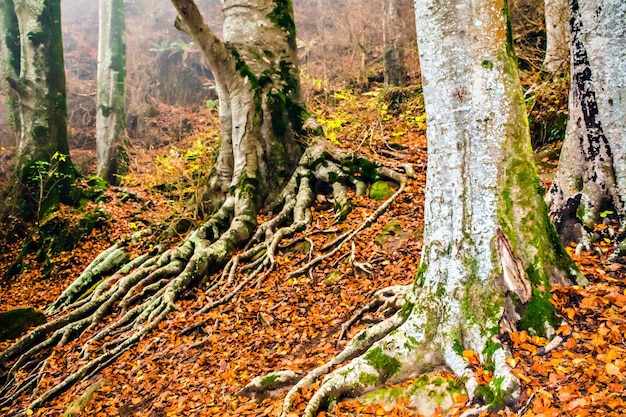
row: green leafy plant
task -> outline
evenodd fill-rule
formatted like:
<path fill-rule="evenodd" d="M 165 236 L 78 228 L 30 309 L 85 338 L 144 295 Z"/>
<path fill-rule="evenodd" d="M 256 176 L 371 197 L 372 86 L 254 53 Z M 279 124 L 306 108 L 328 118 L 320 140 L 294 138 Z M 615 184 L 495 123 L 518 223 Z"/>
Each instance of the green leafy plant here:
<path fill-rule="evenodd" d="M 49 161 L 44 161 L 40 160 L 32 162 L 25 170 L 25 175 L 22 176 L 27 194 L 32 203 L 34 214 L 37 221 L 40 221 L 54 205 L 53 198 L 53 194 L 58 194 L 58 188 L 63 182 L 72 178 L 71 175 L 61 172 L 61 165 L 67 161 L 68 155 L 57 152 L 55 152 Z"/>

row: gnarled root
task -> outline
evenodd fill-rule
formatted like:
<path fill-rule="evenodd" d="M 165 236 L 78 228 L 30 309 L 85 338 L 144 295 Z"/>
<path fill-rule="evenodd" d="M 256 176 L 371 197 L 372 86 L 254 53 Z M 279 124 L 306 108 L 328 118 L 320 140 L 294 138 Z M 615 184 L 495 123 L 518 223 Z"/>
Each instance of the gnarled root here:
<path fill-rule="evenodd" d="M 505 360 L 508 354 L 504 347 L 500 346 L 494 351 L 487 352 L 484 348 L 486 341 L 483 336 L 470 334 L 471 329 L 463 329 L 460 325 L 463 319 L 439 314 L 445 303 L 440 303 L 430 296 L 419 296 L 415 306 L 408 304 L 392 317 L 357 334 L 342 353 L 328 363 L 312 371 L 291 389 L 285 400 L 281 416 L 286 416 L 291 408 L 294 395 L 304 387 L 310 385 L 322 375 L 327 375 L 303 412 L 303 417 L 313 417 L 319 409 L 327 405 L 329 401 L 346 395 L 355 396 L 372 391 L 386 383 L 397 383 L 444 367 L 465 382 L 465 389 L 470 399 L 479 398 L 487 402 L 514 403 L 519 395 L 519 384 Z M 487 385 L 479 385 L 471 364 L 460 354 L 463 349 L 474 350 L 482 363 L 493 364 L 493 378 Z M 349 363 L 329 373 L 331 368 L 351 358 Z M 422 390 L 434 390 L 434 387 L 424 386 Z M 453 335 L 465 335 L 462 340 Z"/>
<path fill-rule="evenodd" d="M 363 307 L 357 310 L 347 321 L 342 324 L 340 335 L 338 339 L 338 343 L 344 338 L 347 332 L 353 324 L 362 318 L 365 313 L 381 310 L 384 316 L 387 317 L 395 313 L 405 305 L 408 296 L 412 288 L 412 285 L 395 285 L 378 290 L 374 293 L 370 302 Z"/>

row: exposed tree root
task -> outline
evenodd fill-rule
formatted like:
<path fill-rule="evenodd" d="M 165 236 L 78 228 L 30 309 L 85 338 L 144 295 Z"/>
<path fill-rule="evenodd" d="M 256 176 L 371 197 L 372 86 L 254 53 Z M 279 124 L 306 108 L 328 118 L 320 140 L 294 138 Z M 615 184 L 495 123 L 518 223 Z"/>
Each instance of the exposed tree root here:
<path fill-rule="evenodd" d="M 444 366 L 465 382 L 465 388 L 470 399 L 484 395 L 485 390 L 496 393 L 498 400 L 508 404 L 513 403 L 519 394 L 519 382 L 512 374 L 505 360 L 508 354 L 504 347 L 494 344 L 497 348 L 491 353 L 479 353 L 482 361 L 487 360 L 492 363 L 494 376 L 493 381 L 479 392 L 477 379 L 470 365 L 461 355 L 458 343 L 469 346 L 486 343 L 483 337 L 479 337 L 482 341 L 472 340 L 477 337 L 459 328 L 458 317 L 451 317 L 441 311 L 454 311 L 454 306 L 448 306 L 429 291 L 419 294 L 416 301 L 412 291 L 406 292 L 403 288 L 402 295 L 407 294 L 406 305 L 391 317 L 357 334 L 339 355 L 326 364 L 313 370 L 293 387 L 286 397 L 281 416 L 286 416 L 290 411 L 295 394 L 304 387 L 309 386 L 320 377 L 326 375 L 319 388 L 310 400 L 302 415 L 306 417 L 313 417 L 319 409 L 326 406 L 331 400 L 345 395 L 354 396 L 374 390 L 386 383 L 397 383 Z M 351 361 L 337 369 L 331 369 L 347 360 Z M 463 334 L 467 334 L 467 340 L 456 339 Z M 363 310 L 370 309 L 368 304 Z"/>
<path fill-rule="evenodd" d="M 270 396 L 275 392 L 282 390 L 291 386 L 298 381 L 301 377 L 292 371 L 277 371 L 262 377 L 260 376 L 254 378 L 251 382 L 235 393 L 235 396 L 244 396 L 255 399 L 258 397 L 263 398 Z"/>
<path fill-rule="evenodd" d="M 381 289 L 375 292 L 370 302 L 363 307 L 359 309 L 345 322 L 341 325 L 341 332 L 338 339 L 338 343 L 344 338 L 347 332 L 353 324 L 362 318 L 365 313 L 372 312 L 381 309 L 384 316 L 388 317 L 392 314 L 394 314 L 405 305 L 406 299 L 412 287 L 411 285 L 406 285 L 402 286 L 398 285 Z"/>
<path fill-rule="evenodd" d="M 344 350 L 327 363 L 311 371 L 295 385 L 291 388 L 284 401 L 283 408 L 281 416 L 285 416 L 291 408 L 295 395 L 304 387 L 311 385 L 317 378 L 326 374 L 334 367 L 363 353 L 375 343 L 391 332 L 399 327 L 406 320 L 406 315 L 396 311 L 394 314 L 382 321 L 370 327 L 359 332 L 347 345 Z M 374 301 L 359 312 L 364 312 L 367 307 L 371 307 L 366 311 L 374 311 L 373 305 L 395 305 L 400 304 L 404 305 L 405 298 L 411 286 L 394 286 L 378 291 L 374 297 Z M 342 330 L 346 324 L 351 325 L 356 321 L 355 315 L 342 326 Z M 385 301 L 379 299 L 384 297 Z"/>
<path fill-rule="evenodd" d="M 25 409 L 13 411 L 21 415 L 28 409 L 35 409 L 83 379 L 100 371 L 157 327 L 175 307 L 176 300 L 192 286 L 204 281 L 224 265 L 223 273 L 214 282 L 206 282 L 207 290 L 219 295 L 197 312 L 198 316 L 230 300 L 242 288 L 255 282 L 259 284 L 275 269 L 275 257 L 281 243 L 307 228 L 312 222 L 311 206 L 316 196 L 314 181 L 328 182 L 333 191 L 336 218 L 341 219 L 350 212 L 346 191 L 348 186 L 381 179 L 393 181 L 400 185 L 400 189 L 356 229 L 343 235 L 326 254 L 309 262 L 301 269 L 306 272 L 321 260 L 338 252 L 342 246 L 379 217 L 403 189 L 406 179 L 400 174 L 320 142 L 310 146 L 304 154 L 296 171 L 273 207 L 279 209 L 272 219 L 257 227 L 256 220 L 257 209 L 255 184 L 249 181 L 233 189 L 215 214 L 177 246 L 169 249 L 159 244 L 149 252 L 130 260 L 125 248 L 128 243 L 144 238 L 147 232 L 143 232 L 113 246 L 97 257 L 80 276 L 47 310 L 53 319 L 25 336 L 0 354 L 0 365 L 3 369 L 0 407 L 12 406 L 27 390 L 37 392 L 38 384 L 46 374 L 46 363 L 54 347 L 81 338 L 81 363 L 72 366 L 64 380 L 51 389 L 38 395 Z M 355 356 L 405 320 L 397 314 L 371 329 L 362 332 L 330 366 Z M 202 320 L 184 330 L 188 332 L 204 325 Z M 113 312 L 118 313 L 114 319 L 107 319 Z M 324 367 L 322 374 L 331 368 Z M 243 278 L 234 282 L 243 273 Z"/>

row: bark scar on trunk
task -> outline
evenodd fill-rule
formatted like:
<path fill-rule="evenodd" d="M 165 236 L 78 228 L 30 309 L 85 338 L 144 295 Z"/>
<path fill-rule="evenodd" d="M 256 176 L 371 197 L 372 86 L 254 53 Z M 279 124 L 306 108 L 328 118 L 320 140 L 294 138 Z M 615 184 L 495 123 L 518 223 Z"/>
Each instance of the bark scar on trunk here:
<path fill-rule="evenodd" d="M 498 252 L 502 268 L 503 277 L 503 281 L 507 289 L 517 295 L 522 303 L 527 303 L 530 299 L 532 294 L 532 290 L 530 282 L 526 274 L 521 260 L 514 255 L 511 245 L 508 239 L 504 234 L 501 229 L 497 229 L 497 235 L 496 240 Z"/>

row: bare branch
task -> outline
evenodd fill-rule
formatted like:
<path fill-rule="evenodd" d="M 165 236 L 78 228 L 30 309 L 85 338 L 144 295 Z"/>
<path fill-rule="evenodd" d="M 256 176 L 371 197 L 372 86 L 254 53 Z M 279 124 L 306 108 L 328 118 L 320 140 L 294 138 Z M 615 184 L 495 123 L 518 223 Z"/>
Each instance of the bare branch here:
<path fill-rule="evenodd" d="M 231 72 L 222 70 L 226 67 L 230 69 L 234 68 L 234 63 L 233 58 L 222 41 L 214 34 L 205 22 L 194 0 L 171 0 L 178 12 L 178 15 L 175 21 L 174 26 L 188 35 L 201 49 L 208 65 L 216 76 L 220 76 Z"/>

